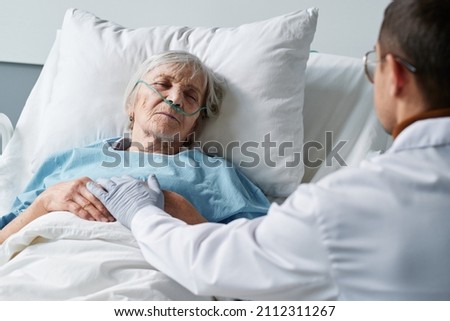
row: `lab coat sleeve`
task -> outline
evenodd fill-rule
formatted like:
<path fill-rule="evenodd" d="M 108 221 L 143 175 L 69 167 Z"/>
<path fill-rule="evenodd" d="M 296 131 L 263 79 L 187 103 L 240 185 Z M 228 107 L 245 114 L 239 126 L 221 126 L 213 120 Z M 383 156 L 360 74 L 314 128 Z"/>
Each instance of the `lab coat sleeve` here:
<path fill-rule="evenodd" d="M 253 220 L 239 219 L 226 224 L 206 223 L 192 226 L 173 218 L 158 208 L 151 206 L 140 210 L 131 223 L 131 228 L 147 261 L 195 294 L 255 300 L 317 300 L 336 299 L 338 295 L 336 286 L 333 281 L 329 259 L 314 211 L 314 198 L 307 188 L 300 187 L 283 205 L 272 204 L 267 215 Z"/>

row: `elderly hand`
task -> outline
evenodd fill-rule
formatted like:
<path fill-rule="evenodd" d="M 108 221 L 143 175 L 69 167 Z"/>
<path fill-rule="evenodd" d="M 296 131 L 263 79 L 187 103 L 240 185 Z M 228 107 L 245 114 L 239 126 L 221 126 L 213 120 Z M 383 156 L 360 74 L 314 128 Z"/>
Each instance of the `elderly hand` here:
<path fill-rule="evenodd" d="M 197 210 L 190 202 L 181 195 L 175 192 L 171 191 L 163 191 L 164 195 L 164 211 L 172 216 L 185 222 L 190 225 L 202 223 L 207 221 Z"/>
<path fill-rule="evenodd" d="M 69 211 L 84 219 L 90 220 L 103 221 L 103 222 L 114 221 L 114 219 L 100 201 L 91 193 L 86 189 L 86 184 L 93 181 L 87 177 L 82 177 L 71 181 L 59 183 L 49 187 L 41 194 L 37 197 L 36 201 L 43 210 L 44 213 L 48 213 L 54 211 Z"/>
<path fill-rule="evenodd" d="M 129 176 L 115 177 L 108 180 L 102 179 L 97 180 L 98 184 L 90 183 L 87 186 L 88 190 L 98 198 L 116 219 L 129 229 L 133 218 L 139 210 L 149 205 L 153 205 L 163 209 L 164 205 L 164 197 L 159 185 L 159 183 L 154 175 L 150 175 L 147 181 L 138 180 Z"/>

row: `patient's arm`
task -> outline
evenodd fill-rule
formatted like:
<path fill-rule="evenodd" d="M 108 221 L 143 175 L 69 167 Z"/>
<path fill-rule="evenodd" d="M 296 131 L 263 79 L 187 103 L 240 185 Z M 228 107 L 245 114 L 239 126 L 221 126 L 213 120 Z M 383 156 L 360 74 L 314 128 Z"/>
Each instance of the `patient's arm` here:
<path fill-rule="evenodd" d="M 189 224 L 196 224 L 206 222 L 206 219 L 197 211 L 193 205 L 182 196 L 174 192 L 164 190 L 164 202 L 165 200 L 164 209 L 165 211 L 174 217 L 184 221 Z"/>
<path fill-rule="evenodd" d="M 108 222 L 115 220 L 99 200 L 86 189 L 85 185 L 91 179 L 83 177 L 75 180 L 56 184 L 50 187 L 37 197 L 33 203 L 23 212 L 1 230 L 0 231 L 0 245 L 10 236 L 20 230 L 29 223 L 41 216 L 54 211 L 69 211 L 84 219 Z"/>
<path fill-rule="evenodd" d="M 42 206 L 40 202 L 35 201 L 22 213 L 18 216 L 1 230 L 0 231 L 0 244 L 2 244 L 8 237 L 22 229 L 26 225 L 37 218 L 45 214 L 46 214 L 46 210 Z"/>
<path fill-rule="evenodd" d="M 8 237 L 22 229 L 25 226 L 37 218 L 46 214 L 52 211 L 61 210 L 67 210 L 72 212 L 80 210 L 79 205 L 67 205 L 64 199 L 67 195 L 63 192 L 67 190 L 67 183 L 60 183 L 48 189 L 44 192 L 22 213 L 18 216 L 0 231 L 0 244 L 2 244 Z M 189 224 L 196 224 L 206 222 L 206 219 L 195 209 L 193 205 L 182 196 L 174 192 L 168 191 L 163 191 L 165 200 L 165 205 L 164 210 L 174 217 L 184 221 Z M 73 180 L 69 185 L 78 185 Z M 56 199 L 51 200 L 52 197 Z"/>

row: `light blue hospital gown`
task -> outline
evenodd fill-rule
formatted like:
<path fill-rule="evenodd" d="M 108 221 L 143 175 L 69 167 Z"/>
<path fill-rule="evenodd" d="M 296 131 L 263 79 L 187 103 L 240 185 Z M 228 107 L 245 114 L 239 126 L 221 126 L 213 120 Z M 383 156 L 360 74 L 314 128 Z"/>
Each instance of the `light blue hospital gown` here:
<path fill-rule="evenodd" d="M 116 138 L 100 141 L 88 146 L 59 153 L 48 158 L 42 165 L 23 192 L 15 199 L 11 211 L 0 218 L 0 230 L 24 210 L 48 187 L 60 182 L 86 176 L 94 180 L 98 178 L 107 178 L 115 176 L 129 175 L 137 178 L 146 179 L 149 174 L 155 174 L 159 181 L 162 189 L 176 192 L 182 195 L 193 204 L 198 211 L 209 221 L 225 223 L 237 218 L 253 218 L 266 214 L 269 206 L 269 202 L 260 189 L 249 180 L 236 168 L 223 158 L 207 156 L 198 149 L 185 150 L 175 155 L 167 155 L 147 153 L 131 152 L 116 149 L 115 144 L 124 142 Z"/>

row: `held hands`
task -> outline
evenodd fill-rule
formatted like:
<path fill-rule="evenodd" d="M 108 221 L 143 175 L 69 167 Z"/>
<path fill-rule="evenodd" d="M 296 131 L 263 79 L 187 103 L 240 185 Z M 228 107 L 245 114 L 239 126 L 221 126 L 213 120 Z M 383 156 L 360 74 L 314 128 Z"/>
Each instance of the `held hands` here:
<path fill-rule="evenodd" d="M 129 176 L 115 177 L 108 180 L 97 180 L 98 184 L 89 182 L 86 186 L 89 191 L 98 198 L 114 217 L 129 229 L 133 218 L 139 210 L 147 206 L 153 205 L 163 210 L 164 206 L 164 195 L 160 188 L 159 183 L 155 176 L 151 174 L 146 181 L 139 180 Z"/>
<path fill-rule="evenodd" d="M 40 210 L 41 214 L 48 213 L 54 211 L 69 211 L 84 219 L 106 222 L 111 222 L 115 220 L 101 202 L 86 188 L 86 184 L 93 181 L 87 177 L 82 177 L 74 180 L 56 184 L 46 189 L 36 200 L 36 205 Z"/>

